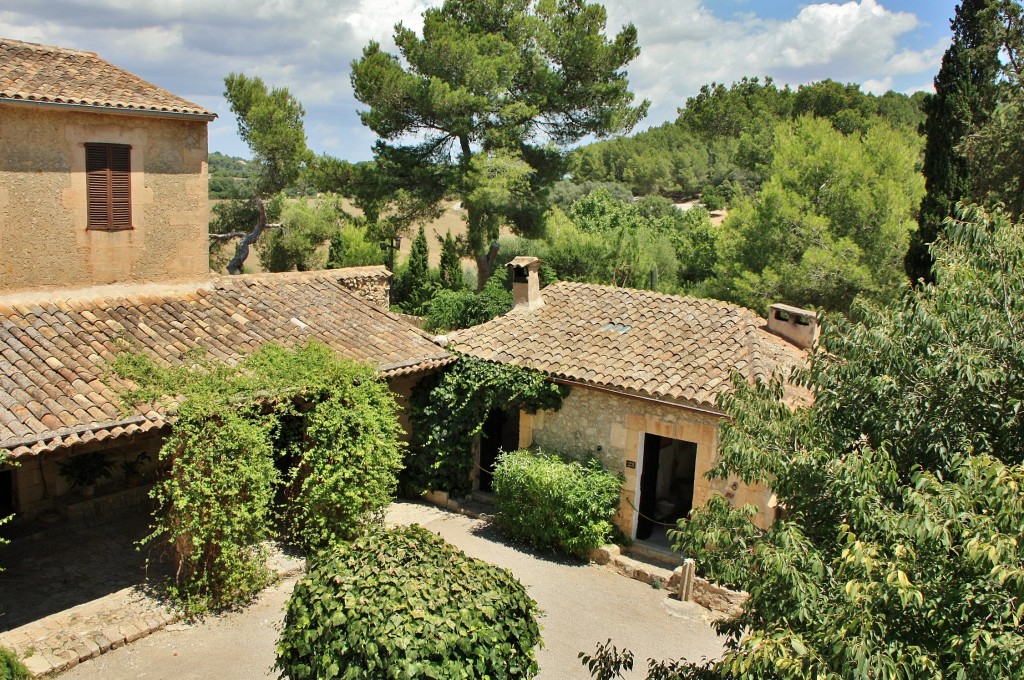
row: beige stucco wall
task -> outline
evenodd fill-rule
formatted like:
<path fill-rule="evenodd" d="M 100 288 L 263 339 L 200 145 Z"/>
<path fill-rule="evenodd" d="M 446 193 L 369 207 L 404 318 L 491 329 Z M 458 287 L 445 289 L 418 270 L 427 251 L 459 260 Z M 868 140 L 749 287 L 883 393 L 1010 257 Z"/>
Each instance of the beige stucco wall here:
<path fill-rule="evenodd" d="M 119 282 L 160 281 L 204 275 L 208 270 L 207 123 L 202 121 L 91 112 L 0 103 L 0 293 L 44 288 L 63 288 Z M 86 230 L 87 213 L 84 146 L 85 142 L 131 144 L 133 230 L 113 232 Z"/>
<path fill-rule="evenodd" d="M 640 451 L 645 433 L 697 443 L 697 454 L 693 506 L 701 506 L 715 494 L 725 496 L 736 506 L 750 503 L 759 509 L 758 523 L 766 527 L 774 517 L 774 510 L 770 505 L 773 493 L 762 485 L 748 486 L 735 479 L 709 481 L 704 475 L 717 463 L 720 416 L 659 402 L 574 385 L 559 411 L 543 411 L 533 416 L 522 412 L 520 420 L 520 447 L 537 446 L 582 456 L 588 454 L 596 455 L 608 469 L 622 474 L 624 478 L 619 512 L 615 519 L 617 525 L 627 536 L 634 537 Z"/>

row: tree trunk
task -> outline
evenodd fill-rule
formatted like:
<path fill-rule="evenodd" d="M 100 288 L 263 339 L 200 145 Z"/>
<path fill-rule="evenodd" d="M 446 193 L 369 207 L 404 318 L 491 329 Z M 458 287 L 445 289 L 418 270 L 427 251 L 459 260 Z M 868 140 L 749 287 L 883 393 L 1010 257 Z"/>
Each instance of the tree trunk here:
<path fill-rule="evenodd" d="M 477 292 L 481 291 L 489 278 L 493 274 L 495 264 L 499 251 L 499 247 L 497 243 L 492 243 L 487 253 L 475 253 L 474 255 L 477 266 L 478 274 Z"/>
<path fill-rule="evenodd" d="M 242 268 L 245 261 L 249 255 L 251 245 L 256 241 L 267 226 L 267 220 L 265 206 L 263 200 L 259 198 L 255 198 L 258 209 L 258 217 L 257 222 L 252 231 L 244 236 L 241 240 L 236 250 L 236 254 L 227 266 L 228 273 L 232 275 L 237 275 L 242 273 Z"/>

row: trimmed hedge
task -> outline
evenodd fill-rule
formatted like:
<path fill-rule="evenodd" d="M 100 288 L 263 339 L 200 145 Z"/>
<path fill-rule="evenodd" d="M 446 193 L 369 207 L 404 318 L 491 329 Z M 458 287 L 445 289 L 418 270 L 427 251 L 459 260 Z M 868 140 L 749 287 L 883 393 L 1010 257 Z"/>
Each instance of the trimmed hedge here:
<path fill-rule="evenodd" d="M 510 572 L 467 556 L 428 530 L 416 525 L 366 534 L 351 543 L 321 554 L 295 588 L 286 608 L 285 625 L 277 647 L 277 668 L 290 680 L 327 679 L 485 678 L 502 679 L 532 678 L 538 672 L 533 649 L 540 641 L 536 604 Z"/>
<path fill-rule="evenodd" d="M 509 537 L 541 550 L 551 550 L 582 558 L 591 550 L 607 542 L 616 530 L 610 520 L 617 510 L 620 496 L 621 478 L 603 468 L 598 460 L 592 459 L 583 464 L 547 453 L 522 450 L 501 454 L 493 478 L 498 525 Z"/>

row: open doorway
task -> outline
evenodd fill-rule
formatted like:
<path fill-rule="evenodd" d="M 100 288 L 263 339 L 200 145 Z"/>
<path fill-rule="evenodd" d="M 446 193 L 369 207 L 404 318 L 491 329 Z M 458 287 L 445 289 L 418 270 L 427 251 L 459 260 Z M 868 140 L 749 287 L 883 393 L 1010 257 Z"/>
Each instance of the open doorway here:
<path fill-rule="evenodd" d="M 14 487 L 14 470 L 9 468 L 0 470 L 0 520 L 14 513 L 16 508 L 16 501 Z"/>
<path fill-rule="evenodd" d="M 481 430 L 478 478 L 478 490 L 486 492 L 492 492 L 493 474 L 498 454 L 502 451 L 513 451 L 517 449 L 519 444 L 519 411 L 511 414 L 499 408 L 491 411 Z"/>
<path fill-rule="evenodd" d="M 686 517 L 692 508 L 695 476 L 697 447 L 696 443 L 649 434 L 645 434 L 643 443 L 638 500 L 638 513 L 635 538 L 666 548 L 671 547 L 666 531 L 675 527 L 677 520 Z"/>

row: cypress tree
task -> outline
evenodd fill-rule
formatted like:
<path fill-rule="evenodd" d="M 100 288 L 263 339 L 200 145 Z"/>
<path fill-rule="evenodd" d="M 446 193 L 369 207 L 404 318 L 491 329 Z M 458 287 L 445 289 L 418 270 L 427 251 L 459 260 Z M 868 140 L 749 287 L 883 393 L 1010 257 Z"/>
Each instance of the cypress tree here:
<path fill-rule="evenodd" d="M 465 286 L 464 277 L 456 241 L 449 231 L 441 242 L 442 247 L 440 258 L 440 280 L 443 287 L 450 290 L 462 290 Z"/>
<path fill-rule="evenodd" d="M 917 234 L 913 236 L 905 261 L 905 268 L 911 280 L 932 280 L 932 259 L 927 247 L 941 232 L 943 221 L 954 213 L 956 202 L 976 198 L 967 160 L 958 147 L 967 136 L 986 122 L 994 108 L 997 96 L 997 78 L 1000 71 L 999 46 L 994 39 L 998 0 L 963 0 L 957 7 L 951 23 L 953 40 L 943 57 L 940 69 L 934 81 L 935 93 L 925 101 L 926 120 L 922 130 L 926 137 L 923 170 L 926 181 L 926 193 L 920 209 Z"/>
<path fill-rule="evenodd" d="M 428 255 L 428 245 L 424 227 L 421 225 L 417 235 L 413 241 L 402 277 L 401 288 L 402 299 L 398 301 L 407 313 L 418 313 L 421 306 L 430 299 L 433 287 L 430 278 Z"/>

